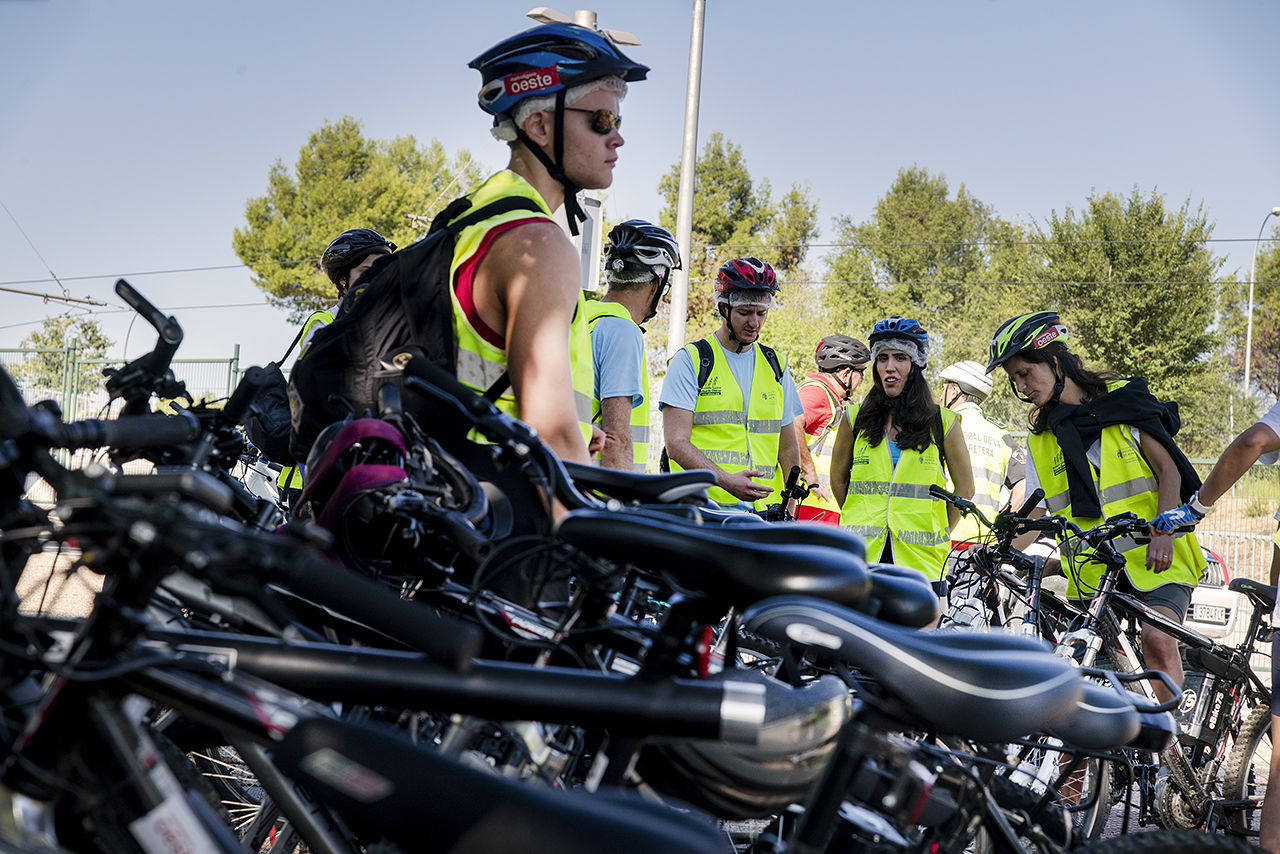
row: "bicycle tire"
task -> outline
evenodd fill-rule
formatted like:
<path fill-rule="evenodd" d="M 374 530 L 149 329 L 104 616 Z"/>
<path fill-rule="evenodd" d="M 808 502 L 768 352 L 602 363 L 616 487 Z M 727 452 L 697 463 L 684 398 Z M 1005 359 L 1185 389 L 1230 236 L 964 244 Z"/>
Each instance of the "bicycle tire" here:
<path fill-rule="evenodd" d="M 1260 850 L 1241 839 L 1191 830 L 1177 830 L 1163 829 L 1154 831 L 1121 835 L 1094 842 L 1075 850 L 1074 854 L 1169 854 L 1173 852 L 1180 854 L 1258 854 Z"/>
<path fill-rule="evenodd" d="M 1225 765 L 1223 777 L 1223 798 L 1228 801 L 1250 799 L 1258 801 L 1259 807 L 1237 810 L 1226 810 L 1225 815 L 1229 823 L 1257 831 L 1261 813 L 1261 804 L 1269 778 L 1271 747 L 1271 711 L 1269 707 L 1257 707 L 1249 713 L 1229 754 Z"/>

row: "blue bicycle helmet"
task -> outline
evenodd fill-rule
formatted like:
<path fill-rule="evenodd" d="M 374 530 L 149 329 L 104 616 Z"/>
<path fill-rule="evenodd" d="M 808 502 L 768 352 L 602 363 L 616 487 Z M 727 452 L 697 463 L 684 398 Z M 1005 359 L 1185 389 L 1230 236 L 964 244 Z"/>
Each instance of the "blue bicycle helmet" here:
<path fill-rule="evenodd" d="M 603 34 L 582 26 L 566 23 L 554 23 L 534 27 L 498 43 L 471 61 L 468 66 L 480 71 L 483 79 L 478 101 L 482 109 L 495 116 L 509 113 L 519 102 L 529 97 L 552 94 L 603 77 L 616 76 L 628 82 L 646 79 L 648 67 L 630 60 Z"/>
<path fill-rule="evenodd" d="M 587 218 L 575 196 L 582 189 L 565 174 L 563 167 L 564 116 L 567 89 L 602 78 L 616 77 L 628 82 L 646 79 L 648 68 L 629 59 L 603 34 L 575 24 L 556 23 L 534 27 L 495 45 L 470 62 L 468 66 L 479 70 L 483 78 L 478 100 L 481 108 L 495 117 L 495 128 L 507 118 L 514 127 L 515 136 L 547 169 L 550 176 L 565 187 L 565 211 L 571 234 L 578 235 L 577 223 Z M 511 112 L 522 100 L 542 95 L 555 95 L 554 157 L 548 156 L 515 122 Z"/>
<path fill-rule="evenodd" d="M 899 316 L 893 316 L 876 323 L 868 337 L 868 344 L 874 344 L 878 341 L 893 338 L 906 340 L 916 344 L 922 348 L 928 348 L 928 333 L 916 320 Z"/>

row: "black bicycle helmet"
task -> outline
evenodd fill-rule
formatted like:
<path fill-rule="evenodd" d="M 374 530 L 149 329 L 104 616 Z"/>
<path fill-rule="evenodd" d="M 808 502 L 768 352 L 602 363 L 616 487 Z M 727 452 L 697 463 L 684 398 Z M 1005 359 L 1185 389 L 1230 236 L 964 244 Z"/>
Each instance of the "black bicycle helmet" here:
<path fill-rule="evenodd" d="M 836 334 L 823 337 L 815 350 L 815 362 L 820 371 L 833 372 L 844 367 L 855 367 L 866 363 L 870 358 L 870 351 L 860 340 L 849 336 Z"/>
<path fill-rule="evenodd" d="M 642 323 L 654 316 L 661 301 L 669 289 L 671 270 L 682 268 L 678 243 L 668 230 L 643 220 L 633 219 L 621 223 L 610 232 L 605 261 L 605 268 L 612 283 L 647 282 L 656 276 L 661 285 L 655 293 L 647 314 Z"/>
<path fill-rule="evenodd" d="M 1052 311 L 1038 311 L 1017 316 L 1006 321 L 998 328 L 990 344 L 990 358 L 985 371 L 989 373 L 1012 357 L 1028 350 L 1040 349 L 1056 341 L 1064 344 L 1070 337 L 1066 326 L 1062 324 L 1058 314 Z"/>
<path fill-rule="evenodd" d="M 340 293 L 346 290 L 341 280 L 347 275 L 349 270 L 357 265 L 371 252 L 394 252 L 397 247 L 374 230 L 366 228 L 356 228 L 344 232 L 334 239 L 323 253 L 321 265 L 332 283 L 339 288 Z"/>
<path fill-rule="evenodd" d="M 649 69 L 625 56 L 608 37 L 590 28 L 568 23 L 553 23 L 534 27 L 494 45 L 468 64 L 482 74 L 479 102 L 481 108 L 495 117 L 495 127 L 506 117 L 514 123 L 512 110 L 527 97 L 556 95 L 555 113 L 554 159 L 531 141 L 520 127 L 515 127 L 516 136 L 544 165 L 551 176 L 565 187 L 565 208 L 571 232 L 577 234 L 577 223 L 586 218 L 575 198 L 580 189 L 565 174 L 563 168 L 563 135 L 566 89 L 601 78 L 617 77 L 627 82 L 644 80 Z"/>

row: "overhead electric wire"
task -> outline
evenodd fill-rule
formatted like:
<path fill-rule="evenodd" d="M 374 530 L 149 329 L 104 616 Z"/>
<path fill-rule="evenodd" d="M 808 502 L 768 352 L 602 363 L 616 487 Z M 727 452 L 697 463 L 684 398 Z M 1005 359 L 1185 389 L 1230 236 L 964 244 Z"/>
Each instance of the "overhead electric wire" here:
<path fill-rule="evenodd" d="M 67 289 L 53 272 L 50 266 L 30 239 L 20 225 L 17 220 L 4 203 L 0 199 L 0 205 L 10 217 L 16 227 L 48 270 L 51 278 L 62 288 L 64 296 L 69 296 Z M 37 283 L 45 281 L 42 279 L 30 283 Z"/>

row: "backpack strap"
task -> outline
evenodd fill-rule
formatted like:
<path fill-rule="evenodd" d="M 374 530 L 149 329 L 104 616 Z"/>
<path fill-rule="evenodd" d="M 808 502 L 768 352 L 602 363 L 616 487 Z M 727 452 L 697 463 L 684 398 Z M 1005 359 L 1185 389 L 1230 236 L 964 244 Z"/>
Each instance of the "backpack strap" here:
<path fill-rule="evenodd" d="M 773 370 L 775 377 L 775 381 L 780 383 L 783 373 L 783 369 L 775 350 L 772 348 L 762 344 L 758 344 L 761 352 Z"/>
<path fill-rule="evenodd" d="M 278 365 L 283 365 L 284 363 L 302 338 L 305 328 L 305 322 L 299 329 L 293 340 L 290 344 L 282 357 L 277 362 Z"/>
<path fill-rule="evenodd" d="M 693 342 L 699 354 L 700 362 L 698 366 L 698 388 L 700 392 L 704 387 L 711 373 L 714 361 L 714 356 L 712 345 L 704 338 Z"/>
<path fill-rule="evenodd" d="M 524 210 L 536 213 L 545 213 L 539 205 L 531 199 L 519 196 L 509 196 L 495 201 L 440 228 L 455 236 L 463 230 L 484 220 L 513 211 Z M 433 221 L 432 230 L 437 230 L 436 225 L 441 219 L 458 201 L 467 202 L 467 205 L 459 207 L 459 211 L 468 209 L 470 201 L 464 198 L 454 202 Z"/>
<path fill-rule="evenodd" d="M 492 217 L 519 210 L 525 210 L 535 213 L 545 213 L 533 199 L 517 196 L 511 196 L 497 200 L 455 220 L 461 214 L 469 209 L 473 203 L 466 197 L 461 197 L 453 201 L 433 219 L 429 234 L 444 230 L 452 237 L 469 227 Z M 509 371 L 504 371 L 484 393 L 483 397 L 493 404 L 511 385 Z"/>

